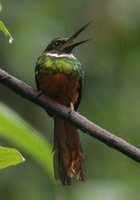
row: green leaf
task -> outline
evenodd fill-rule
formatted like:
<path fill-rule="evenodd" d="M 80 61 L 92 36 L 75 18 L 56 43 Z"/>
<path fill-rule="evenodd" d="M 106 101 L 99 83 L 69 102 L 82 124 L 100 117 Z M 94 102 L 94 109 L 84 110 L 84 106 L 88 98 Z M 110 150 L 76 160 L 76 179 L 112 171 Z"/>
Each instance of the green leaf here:
<path fill-rule="evenodd" d="M 0 169 L 8 167 L 12 165 L 16 165 L 25 161 L 25 160 L 22 156 L 16 149 L 12 148 L 8 148 L 2 147 L 0 145 Z"/>
<path fill-rule="evenodd" d="M 34 129 L 16 114 L 11 110 L 2 104 L 0 104 L 0 136 L 9 141 L 14 145 L 19 147 L 34 158 L 46 171 L 49 174 L 52 180 L 53 175 L 52 158 L 52 148 L 46 139 L 38 132 Z"/>
<path fill-rule="evenodd" d="M 12 43 L 13 42 L 13 38 L 7 29 L 2 21 L 0 21 L 0 29 L 8 38 L 9 36 L 9 43 Z M 0 1 L 0 13 L 2 10 L 2 6 Z"/>
<path fill-rule="evenodd" d="M 9 43 L 12 43 L 13 41 L 13 39 L 11 35 L 7 29 L 2 21 L 0 21 L 0 29 L 5 35 L 9 37 Z"/>

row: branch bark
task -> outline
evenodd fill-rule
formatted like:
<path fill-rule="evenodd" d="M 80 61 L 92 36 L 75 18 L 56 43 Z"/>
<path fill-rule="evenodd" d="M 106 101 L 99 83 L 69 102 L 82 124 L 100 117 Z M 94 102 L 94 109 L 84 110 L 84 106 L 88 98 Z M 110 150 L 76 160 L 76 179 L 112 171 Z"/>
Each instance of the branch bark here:
<path fill-rule="evenodd" d="M 55 114 L 58 115 L 67 120 L 75 126 L 87 134 L 99 140 L 104 143 L 110 147 L 115 149 L 126 155 L 132 159 L 138 162 L 140 162 L 140 149 L 137 148 L 124 140 L 123 139 L 100 127 L 94 123 L 90 121 L 78 113 L 74 111 L 70 112 L 69 108 L 66 107 L 55 102 L 44 95 L 40 95 L 40 93 L 25 83 L 11 75 L 4 71 L 4 70 L 0 69 L 0 83 L 1 83 L 9 88 L 19 95 L 20 95 L 28 100 L 41 107 L 45 109 L 50 111 Z"/>

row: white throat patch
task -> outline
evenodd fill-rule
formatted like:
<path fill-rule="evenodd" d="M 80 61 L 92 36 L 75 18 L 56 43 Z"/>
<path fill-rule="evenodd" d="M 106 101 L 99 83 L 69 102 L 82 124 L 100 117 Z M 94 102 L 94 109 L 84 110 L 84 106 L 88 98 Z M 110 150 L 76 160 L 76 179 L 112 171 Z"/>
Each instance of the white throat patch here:
<path fill-rule="evenodd" d="M 62 54 L 52 53 L 47 53 L 47 56 L 56 57 L 60 58 L 61 57 L 65 57 L 77 59 L 72 55 L 74 54 L 64 54 L 66 53 Z"/>

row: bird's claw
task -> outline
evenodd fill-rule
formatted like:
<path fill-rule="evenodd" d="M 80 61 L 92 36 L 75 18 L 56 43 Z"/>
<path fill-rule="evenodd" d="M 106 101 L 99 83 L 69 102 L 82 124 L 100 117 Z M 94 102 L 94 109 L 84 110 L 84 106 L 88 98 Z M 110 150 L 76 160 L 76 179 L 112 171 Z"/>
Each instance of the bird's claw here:
<path fill-rule="evenodd" d="M 71 115 L 71 114 L 74 110 L 74 106 L 72 102 L 71 101 L 68 114 Z"/>

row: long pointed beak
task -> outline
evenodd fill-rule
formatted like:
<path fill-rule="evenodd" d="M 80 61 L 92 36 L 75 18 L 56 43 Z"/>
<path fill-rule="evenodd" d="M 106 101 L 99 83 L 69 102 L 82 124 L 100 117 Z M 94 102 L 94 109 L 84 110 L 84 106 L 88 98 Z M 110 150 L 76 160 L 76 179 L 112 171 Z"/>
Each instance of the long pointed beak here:
<path fill-rule="evenodd" d="M 79 45 L 91 40 L 92 39 L 88 39 L 75 43 L 74 42 L 75 40 L 82 31 L 92 23 L 93 22 L 90 22 L 85 25 L 80 29 L 66 41 L 64 49 L 66 53 L 67 52 L 72 51 L 73 48 Z"/>

